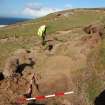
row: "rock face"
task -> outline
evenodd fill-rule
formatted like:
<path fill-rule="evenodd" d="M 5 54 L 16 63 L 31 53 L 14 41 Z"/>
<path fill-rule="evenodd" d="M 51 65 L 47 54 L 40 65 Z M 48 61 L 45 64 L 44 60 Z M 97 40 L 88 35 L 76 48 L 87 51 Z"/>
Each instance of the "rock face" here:
<path fill-rule="evenodd" d="M 6 61 L 3 73 L 5 77 L 8 77 L 14 75 L 16 73 L 20 73 L 22 76 L 22 71 L 27 67 L 31 67 L 31 69 L 34 64 L 34 60 L 33 62 L 32 58 L 30 58 L 30 52 L 24 49 L 19 49 L 21 50 L 16 51 L 13 56 L 9 57 Z"/>

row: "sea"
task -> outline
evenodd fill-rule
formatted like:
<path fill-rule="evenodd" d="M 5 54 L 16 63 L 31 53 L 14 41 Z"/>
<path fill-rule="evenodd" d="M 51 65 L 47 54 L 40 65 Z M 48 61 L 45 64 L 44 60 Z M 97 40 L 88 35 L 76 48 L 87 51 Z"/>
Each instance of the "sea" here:
<path fill-rule="evenodd" d="M 5 17 L 0 17 L 0 27 L 4 27 L 8 25 L 15 24 L 19 22 L 23 22 L 31 19 L 23 18 L 17 18 Z"/>

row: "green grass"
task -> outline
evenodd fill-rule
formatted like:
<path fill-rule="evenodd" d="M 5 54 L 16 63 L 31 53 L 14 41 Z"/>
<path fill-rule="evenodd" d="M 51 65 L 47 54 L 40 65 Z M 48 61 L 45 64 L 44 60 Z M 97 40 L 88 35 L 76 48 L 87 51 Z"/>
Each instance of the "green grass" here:
<path fill-rule="evenodd" d="M 26 39 L 25 39 L 21 41 L 17 41 L 2 43 L 0 43 L 0 68 L 4 68 L 3 67 L 5 63 L 5 60 L 10 56 L 12 55 L 10 54 L 14 54 L 12 53 L 18 49 L 25 48 L 25 49 L 29 49 L 33 47 L 34 47 L 34 46 L 36 43 L 34 39 L 32 40 L 30 40 L 27 36 Z"/>
<path fill-rule="evenodd" d="M 88 84 L 88 88 L 87 86 L 86 91 L 87 97 L 90 103 L 94 103 L 95 98 L 98 96 L 101 91 L 103 85 L 102 81 L 98 78 L 99 77 L 94 74 L 96 73 L 93 73 L 89 80 L 85 82 Z"/>
<path fill-rule="evenodd" d="M 102 42 L 100 49 L 99 56 L 99 61 L 101 70 L 103 66 L 103 70 L 105 67 L 105 38 Z"/>
<path fill-rule="evenodd" d="M 102 74 L 105 72 L 105 39 L 103 39 L 100 45 L 95 49 L 91 52 L 88 58 L 88 60 L 89 66 L 88 64 L 89 71 L 91 74 L 88 81 L 85 82 L 89 85 L 88 86 L 86 89 L 87 94 L 88 92 L 87 97 L 89 101 L 89 102 L 93 103 L 95 99 L 104 89 L 105 83 L 103 79 L 105 75 Z"/>
<path fill-rule="evenodd" d="M 74 12 L 74 14 L 67 17 L 63 16 L 58 18 L 57 17 L 55 13 L 53 14 L 48 15 L 48 16 L 33 20 L 21 23 L 14 26 L 10 26 L 3 28 L 0 29 L 0 39 L 9 37 L 13 37 L 14 35 L 23 39 L 23 41 L 18 40 L 18 41 L 9 42 L 1 44 L 0 42 L 0 67 L 3 68 L 5 60 L 6 60 L 8 56 L 9 56 L 16 50 L 21 48 L 25 48 L 29 49 L 32 47 L 34 47 L 35 43 L 37 43 L 38 40 L 37 35 L 37 30 L 40 25 L 45 24 L 49 27 L 48 28 L 47 34 L 49 35 L 53 34 L 57 31 L 69 30 L 71 29 L 78 28 L 82 28 L 87 25 L 100 22 L 101 19 L 105 16 L 103 12 L 95 13 L 97 12 L 93 11 L 84 10 L 85 12 L 80 11 Z M 91 76 L 91 80 L 87 81 L 88 86 L 86 90 L 88 100 L 90 101 L 88 102 L 92 102 L 97 95 L 98 95 L 102 85 L 100 81 L 98 79 L 96 74 L 92 72 L 93 76 Z M 100 47 L 100 51 L 98 57 L 95 57 L 94 59 L 96 66 L 95 70 L 101 71 L 104 70 L 105 66 L 105 40 L 103 40 L 102 44 Z M 80 72 L 80 75 L 83 71 L 84 70 L 76 72 L 78 73 L 78 76 Z M 57 20 L 53 19 L 56 18 L 57 18 Z M 66 12 L 70 12 L 72 11 L 68 11 Z M 82 31 L 81 34 L 83 34 Z M 79 32 L 78 36 L 80 34 Z M 94 55 L 94 52 L 93 53 Z"/>
<path fill-rule="evenodd" d="M 40 18 L 34 20 L 34 19 L 29 21 L 18 24 L 11 26 L 9 26 L 4 28 L 0 28 L 0 39 L 4 38 L 8 38 L 16 36 L 17 38 L 21 38 L 20 37 L 24 40 L 22 41 L 18 40 L 18 42 L 14 42 L 16 41 L 10 43 L 10 42 L 2 44 L 0 44 L 0 49 L 1 53 L 0 56 L 0 60 L 3 62 L 0 62 L 0 66 L 1 66 L 6 57 L 9 55 L 15 50 L 19 48 L 23 48 L 24 47 L 26 48 L 33 47 L 34 43 L 36 43 L 37 39 L 38 39 L 37 36 L 37 30 L 40 25 L 45 24 L 48 26 L 47 34 L 50 35 L 53 33 L 53 36 L 56 31 L 60 31 L 72 29 L 79 27 L 81 28 L 89 24 L 94 23 L 101 20 L 99 19 L 104 16 L 104 15 L 103 11 L 101 14 L 101 12 L 96 14 L 96 12 L 95 11 L 91 12 L 87 10 L 84 11 L 86 12 L 82 12 L 78 10 L 79 11 L 74 12 L 74 14 L 73 15 L 69 15 L 69 17 L 61 16 L 63 17 L 57 17 L 56 14 L 58 13 L 51 14 L 47 16 Z M 71 12 L 69 9 L 68 11 L 65 11 L 59 13 Z M 30 41 L 33 39 L 35 41 Z M 57 18 L 57 20 L 54 19 Z"/>
<path fill-rule="evenodd" d="M 78 27 L 82 28 L 83 27 L 89 24 L 94 23 L 98 21 L 100 21 L 100 19 L 104 17 L 104 13 L 102 12 L 96 13 L 95 11 L 91 12 L 87 10 L 83 10 L 86 12 L 82 12 L 78 10 L 79 11 L 74 12 L 74 14 L 73 15 L 69 15 L 69 17 L 64 17 L 66 16 L 58 17 L 58 19 L 57 16 L 56 15 L 57 13 L 52 14 L 49 15 L 45 17 L 40 18 L 33 20 L 32 20 L 18 24 L 14 26 L 9 26 L 5 28 L 0 28 L 0 39 L 5 38 L 13 37 L 15 36 L 19 38 L 21 37 L 24 41 L 23 42 L 21 41 L 9 43 L 0 44 L 0 50 L 1 52 L 0 57 L 2 61 L 2 57 L 4 59 L 2 56 L 2 52 L 6 56 L 9 51 L 10 53 L 16 49 L 20 48 L 25 46 L 26 47 L 30 46 L 31 47 L 35 41 L 30 41 L 28 43 L 28 39 L 30 40 L 31 38 L 31 37 L 36 39 L 33 40 L 37 40 L 37 30 L 39 26 L 43 24 L 47 24 L 48 25 L 48 29 L 47 34 L 50 35 L 53 33 L 57 32 L 55 31 L 59 31 L 62 30 L 60 31 L 71 29 Z M 64 11 L 60 13 L 71 12 L 70 10 L 69 10 L 68 11 Z M 57 20 L 54 19 L 56 18 L 57 18 L 57 19 Z M 26 44 L 25 42 L 26 40 Z"/>
<path fill-rule="evenodd" d="M 103 12 L 96 13 L 95 11 L 83 10 L 86 12 L 80 11 L 76 11 L 74 14 L 67 17 L 64 16 L 57 18 L 56 14 L 56 13 L 48 15 L 48 16 L 33 20 L 25 22 L 21 23 L 23 24 L 18 24 L 15 26 L 9 26 L 4 28 L 0 28 L 0 39 L 4 38 L 8 38 L 16 36 L 17 38 L 21 38 L 22 40 L 15 41 L 3 43 L 0 43 L 0 68 L 3 68 L 6 59 L 16 50 L 22 48 L 30 49 L 35 46 L 35 44 L 39 41 L 37 37 L 37 30 L 40 25 L 45 24 L 49 27 L 48 28 L 47 34 L 50 35 L 56 33 L 56 31 L 60 31 L 67 30 L 71 29 L 80 28 L 82 29 L 83 27 L 93 23 L 97 23 L 101 21 L 100 20 L 104 18 L 104 16 L 105 16 Z M 91 75 L 90 75 L 88 80 L 84 82 L 84 78 L 82 78 L 82 74 L 84 73 L 87 68 L 83 66 L 80 66 L 80 70 L 76 71 L 74 75 L 78 77 L 76 80 L 77 80 L 81 79 L 80 83 L 79 83 L 82 89 L 85 89 L 83 88 L 86 83 L 87 87 L 85 87 L 86 96 L 89 101 L 89 103 L 93 103 L 94 100 L 96 96 L 100 93 L 104 86 L 103 81 L 98 75 L 99 74 L 104 72 L 105 68 L 105 38 L 102 42 L 102 43 L 98 49 L 96 49 L 92 52 L 91 53 L 88 58 L 89 58 L 88 63 L 89 61 L 90 65 L 88 65 L 90 69 Z M 67 52 L 66 53 L 64 49 L 61 51 L 67 56 L 74 55 L 72 54 L 76 51 Z M 80 32 L 76 32 L 79 34 L 70 33 L 70 34 L 74 34 L 73 39 L 76 35 L 76 37 L 80 35 L 81 36 L 85 35 L 82 31 Z M 94 62 L 95 66 L 95 68 L 90 64 Z M 58 19 L 56 21 L 54 18 L 56 18 Z M 63 37 L 63 41 L 65 38 L 66 37 Z M 69 12 L 71 11 L 66 11 Z M 69 39 L 69 34 L 68 36 Z"/>
<path fill-rule="evenodd" d="M 37 30 L 39 26 L 43 24 L 47 24 L 48 26 L 48 34 L 55 33 L 56 31 L 63 30 L 71 29 L 77 27 L 82 27 L 88 24 L 90 24 L 96 22 L 97 20 L 101 20 L 99 19 L 105 14 L 101 13 L 97 13 L 97 14 L 94 12 L 90 13 L 86 13 L 78 12 L 73 15 L 71 15 L 68 17 L 63 16 L 58 18 L 59 19 L 55 20 L 53 19 L 56 18 L 56 15 L 51 15 L 51 16 L 49 15 L 45 17 L 34 20 L 28 21 L 29 22 L 25 22 L 23 23 L 27 25 L 21 25 L 21 24 L 14 27 L 7 29 L 9 28 L 6 28 L 0 29 L 0 38 L 7 37 L 11 37 L 15 35 L 20 37 L 21 36 L 25 37 L 26 36 L 32 36 L 37 34 Z"/>

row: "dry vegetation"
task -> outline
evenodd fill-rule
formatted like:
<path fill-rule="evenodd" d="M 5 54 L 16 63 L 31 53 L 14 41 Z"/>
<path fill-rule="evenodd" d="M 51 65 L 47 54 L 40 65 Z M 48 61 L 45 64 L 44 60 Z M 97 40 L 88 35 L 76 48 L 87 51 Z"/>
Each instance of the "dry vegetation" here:
<path fill-rule="evenodd" d="M 22 71 L 23 75 L 22 77 L 15 77 L 19 79 L 19 83 L 17 85 L 15 80 L 10 78 L 0 81 L 0 99 L 2 98 L 0 105 L 17 105 L 13 104 L 16 99 L 19 95 L 24 94 L 28 87 L 30 78 L 32 74 L 37 72 L 41 77 L 39 80 L 39 86 L 40 92 L 36 91 L 34 86 L 33 96 L 43 94 L 43 95 L 48 94 L 59 91 L 67 91 L 74 90 L 75 94 L 72 96 L 67 96 L 59 98 L 46 100 L 41 102 L 42 104 L 49 105 L 62 105 L 65 101 L 66 105 L 93 105 L 96 97 L 104 90 L 105 84 L 105 47 L 104 30 L 99 29 L 99 23 L 103 28 L 104 22 L 104 9 L 84 10 L 70 10 L 57 13 L 51 14 L 45 17 L 34 20 L 31 21 L 9 26 L 4 28 L 0 28 L 0 52 L 1 50 L 0 57 L 0 63 L 1 71 L 3 71 L 6 64 L 6 59 L 9 57 L 17 56 L 17 52 L 15 55 L 14 51 L 22 48 L 30 50 L 29 56 L 35 61 L 33 68 L 27 67 Z M 36 35 L 37 29 L 41 24 L 48 24 L 48 38 L 54 40 L 50 43 L 53 44 L 53 48 L 51 52 L 41 49 L 39 44 L 39 40 Z M 93 27 L 88 27 L 90 31 L 89 33 L 83 30 L 86 26 L 90 25 L 91 23 Z M 103 31 L 102 35 L 100 35 L 100 31 Z M 96 31 L 93 30 L 94 26 Z M 9 99 L 10 95 L 13 96 Z M 24 62 L 20 63 L 24 65 Z M 37 104 L 32 104 L 35 105 Z"/>

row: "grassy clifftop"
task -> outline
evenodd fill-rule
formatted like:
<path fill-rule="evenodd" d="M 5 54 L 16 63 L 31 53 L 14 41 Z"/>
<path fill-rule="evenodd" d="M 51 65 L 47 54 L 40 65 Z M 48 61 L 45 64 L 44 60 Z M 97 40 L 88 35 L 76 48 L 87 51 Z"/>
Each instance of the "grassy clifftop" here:
<path fill-rule="evenodd" d="M 71 10 L 59 12 L 50 14 L 44 17 L 37 19 L 25 22 L 19 24 L 11 25 L 5 28 L 0 29 L 0 38 L 5 37 L 11 37 L 15 35 L 18 36 L 24 36 L 22 37 L 30 36 L 28 37 L 36 35 L 37 30 L 40 25 L 44 24 L 48 25 L 48 34 L 53 33 L 57 31 L 65 30 L 70 29 L 77 27 L 82 27 L 88 24 L 90 24 L 96 22 L 97 22 L 105 16 L 104 14 L 105 12 L 102 10 L 85 10 L 79 9 L 81 10 Z"/>
<path fill-rule="evenodd" d="M 35 70 L 41 73 L 46 77 L 53 74 L 54 72 L 57 76 L 57 73 L 61 72 L 69 76 L 72 80 L 73 85 L 77 93 L 74 101 L 75 105 L 79 102 L 80 102 L 79 105 L 93 105 L 93 103 L 95 99 L 100 93 L 100 92 L 104 90 L 105 84 L 105 53 L 105 38 L 103 38 L 97 45 L 97 41 L 94 39 L 94 35 L 90 36 L 83 31 L 83 28 L 88 25 L 93 24 L 102 24 L 104 23 L 105 11 L 104 9 L 77 9 L 73 10 L 68 10 L 50 14 L 44 17 L 29 21 L 12 25 L 2 28 L 0 28 L 0 64 L 1 70 L 4 66 L 6 58 L 12 54 L 13 54 L 16 49 L 24 48 L 29 49 L 33 48 L 35 53 L 34 54 L 38 61 L 35 66 Z M 43 24 L 46 24 L 48 27 L 47 35 L 50 37 L 55 37 L 60 40 L 59 42 L 55 41 L 54 46 L 53 52 L 54 54 L 50 56 L 46 55 L 44 51 L 38 51 L 39 46 L 39 41 L 40 41 L 37 36 L 37 31 L 38 27 Z M 84 42 L 83 38 L 87 39 Z M 76 99 L 79 100 L 79 101 L 76 101 Z"/>
<path fill-rule="evenodd" d="M 45 24 L 49 27 L 48 28 L 47 34 L 50 36 L 58 31 L 70 30 L 77 28 L 81 28 L 89 24 L 99 22 L 104 16 L 104 10 L 92 9 L 94 10 L 82 9 L 77 9 L 75 10 L 68 10 L 55 13 L 53 13 L 41 18 L 29 21 L 17 24 L 11 25 L 8 26 L 4 28 L 0 28 L 0 40 L 1 38 L 0 44 L 0 49 L 1 53 L 0 55 L 0 59 L 4 61 L 4 60 L 9 54 L 15 50 L 15 49 L 24 47 L 25 48 L 29 48 L 35 45 L 32 43 L 37 43 L 37 30 L 40 25 Z M 0 65 L 4 64 L 2 63 L 4 62 L 0 62 Z M 10 39 L 10 41 L 6 41 L 6 42 L 4 41 L 7 40 Z M 1 43 L 2 42 L 4 42 L 6 43 L 2 43 Z"/>

